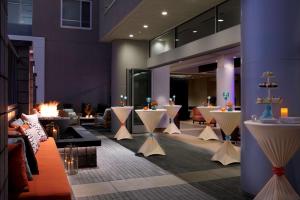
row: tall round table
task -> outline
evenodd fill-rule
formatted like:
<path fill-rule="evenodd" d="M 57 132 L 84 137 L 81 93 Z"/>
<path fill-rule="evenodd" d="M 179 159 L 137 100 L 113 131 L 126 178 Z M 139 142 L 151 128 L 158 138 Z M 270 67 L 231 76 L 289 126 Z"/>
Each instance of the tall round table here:
<path fill-rule="evenodd" d="M 149 132 L 146 140 L 143 145 L 142 145 L 138 151 L 138 153 L 142 153 L 143 155 L 147 157 L 151 155 L 166 155 L 164 150 L 161 147 L 155 137 L 155 135 L 153 132 L 159 123 L 164 113 L 166 113 L 166 109 L 162 109 L 152 110 L 151 109 L 147 110 L 139 109 L 140 110 L 135 110 L 135 111 L 138 115 L 144 124 L 146 128 L 147 131 Z"/>
<path fill-rule="evenodd" d="M 204 140 L 208 140 L 212 139 L 215 140 L 219 140 L 218 136 L 216 134 L 213 130 L 210 125 L 210 123 L 213 118 L 209 111 L 212 111 L 217 109 L 220 107 L 212 106 L 200 106 L 196 108 L 198 109 L 205 120 L 206 122 L 206 126 L 204 130 L 202 131 L 198 137 L 199 138 Z"/>
<path fill-rule="evenodd" d="M 125 139 L 132 139 L 132 137 L 125 125 L 125 123 L 133 108 L 132 106 L 126 106 L 122 107 L 118 106 L 119 107 L 111 107 L 112 110 L 116 115 L 119 120 L 121 125 L 118 131 L 114 137 L 115 138 L 118 140 Z"/>
<path fill-rule="evenodd" d="M 241 115 L 241 111 L 224 111 L 226 112 L 218 111 L 210 111 L 211 114 L 225 134 L 225 141 L 222 145 L 213 156 L 211 160 L 220 162 L 224 165 L 227 165 L 233 163 L 239 163 L 240 161 L 240 152 L 235 149 L 233 144 L 231 142 L 231 135 L 235 128 L 239 126 L 240 122 Z"/>
<path fill-rule="evenodd" d="M 174 122 L 174 118 L 175 118 L 178 112 L 182 106 L 180 105 L 165 105 L 164 108 L 166 109 L 167 113 L 171 120 L 171 121 L 168 126 L 164 131 L 164 133 L 168 133 L 170 134 L 177 133 L 181 133 L 181 132 L 175 124 Z"/>
<path fill-rule="evenodd" d="M 299 196 L 292 187 L 284 174 L 284 167 L 300 147 L 300 124 L 268 124 L 250 120 L 244 122 L 246 126 L 257 141 L 259 145 L 273 166 L 272 170 L 274 175 L 272 177 L 257 195 L 256 194 L 255 200 L 280 200 L 284 199 L 289 200 L 299 200 L 300 198 Z"/>

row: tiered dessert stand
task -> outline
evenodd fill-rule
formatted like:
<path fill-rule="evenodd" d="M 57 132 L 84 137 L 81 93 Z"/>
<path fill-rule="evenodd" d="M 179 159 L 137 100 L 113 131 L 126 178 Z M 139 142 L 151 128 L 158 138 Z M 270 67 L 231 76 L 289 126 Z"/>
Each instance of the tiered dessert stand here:
<path fill-rule="evenodd" d="M 260 119 L 265 120 L 271 119 L 270 120 L 274 119 L 273 117 L 272 108 L 272 104 L 278 104 L 282 102 L 282 98 L 278 97 L 272 97 L 271 94 L 271 89 L 277 88 L 278 86 L 279 85 L 275 82 L 272 82 L 271 79 L 275 77 L 272 72 L 264 72 L 262 77 L 266 79 L 266 81 L 262 83 L 259 84 L 259 87 L 267 89 L 267 93 L 268 95 L 269 96 L 261 98 L 259 96 L 256 101 L 257 104 L 266 104 L 265 109 L 263 113 L 260 118 Z"/>

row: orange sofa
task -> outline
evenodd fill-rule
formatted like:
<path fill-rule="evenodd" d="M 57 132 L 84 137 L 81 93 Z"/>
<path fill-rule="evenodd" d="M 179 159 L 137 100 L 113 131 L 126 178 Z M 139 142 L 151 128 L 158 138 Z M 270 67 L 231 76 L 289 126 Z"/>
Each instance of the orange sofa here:
<path fill-rule="evenodd" d="M 38 175 L 33 175 L 33 180 L 29 182 L 29 192 L 24 192 L 16 197 L 9 196 L 11 197 L 8 199 L 15 199 L 38 200 L 71 200 L 71 190 L 64 167 L 63 162 L 56 146 L 55 142 L 53 138 L 49 137 L 47 141 L 41 143 L 38 151 L 36 154 L 36 158 L 38 163 L 39 173 Z"/>

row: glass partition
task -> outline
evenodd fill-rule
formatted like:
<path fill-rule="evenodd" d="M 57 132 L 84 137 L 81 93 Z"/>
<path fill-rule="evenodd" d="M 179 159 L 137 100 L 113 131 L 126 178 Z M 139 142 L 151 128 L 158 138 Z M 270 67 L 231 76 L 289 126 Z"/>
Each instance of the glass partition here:
<path fill-rule="evenodd" d="M 189 20 L 180 25 L 173 29 L 161 35 L 150 41 L 150 57 L 166 52 L 174 48 L 179 47 L 191 42 L 213 34 L 226 29 L 234 26 L 240 24 L 240 0 L 228 0 L 224 2 Z"/>
<path fill-rule="evenodd" d="M 227 1 L 217 7 L 217 31 L 221 31 L 223 30 L 239 24 L 240 24 L 240 0 L 229 0 L 231 1 Z"/>
<path fill-rule="evenodd" d="M 215 33 L 215 10 L 214 8 L 200 15 L 181 25 L 176 28 L 176 47 L 178 47 L 188 43 L 204 37 Z"/>
<path fill-rule="evenodd" d="M 150 55 L 152 56 L 157 55 L 175 48 L 175 42 L 174 44 L 175 37 L 175 33 L 174 29 L 154 39 L 150 42 L 150 49 L 151 47 Z"/>

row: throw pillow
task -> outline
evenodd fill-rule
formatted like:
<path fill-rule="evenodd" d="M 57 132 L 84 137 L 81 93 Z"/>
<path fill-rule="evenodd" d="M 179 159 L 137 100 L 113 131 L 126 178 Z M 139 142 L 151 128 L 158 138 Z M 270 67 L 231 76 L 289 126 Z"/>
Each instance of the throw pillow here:
<path fill-rule="evenodd" d="M 19 118 L 20 119 L 17 119 L 10 123 L 10 125 L 12 128 L 16 128 L 23 125 L 24 124 L 23 120 Z"/>
<path fill-rule="evenodd" d="M 38 117 L 38 115 L 36 114 L 31 115 L 27 115 L 23 113 L 22 112 L 21 118 L 26 121 L 31 122 L 39 122 Z"/>
<path fill-rule="evenodd" d="M 24 134 L 25 135 L 15 136 L 10 136 L 10 135 L 7 137 L 12 138 L 22 138 L 24 141 L 26 149 L 26 156 L 30 170 L 32 174 L 39 174 L 38 165 L 35 155 L 29 140 L 27 136 Z"/>
<path fill-rule="evenodd" d="M 24 157 L 24 160 L 26 168 L 26 172 L 28 180 L 32 180 L 32 175 L 28 162 L 26 155 L 26 150 L 25 143 L 23 139 L 24 138 L 18 137 L 14 137 L 16 138 L 8 138 L 8 144 L 21 144 L 22 146 L 23 153 Z"/>
<path fill-rule="evenodd" d="M 18 136 L 22 134 L 18 131 L 16 130 L 11 131 L 13 130 L 8 130 L 8 136 Z"/>
<path fill-rule="evenodd" d="M 36 130 L 34 128 L 30 128 L 25 131 L 25 135 L 27 136 L 29 140 L 31 145 L 34 152 L 35 154 L 38 150 L 40 138 L 39 135 L 38 135 Z"/>
<path fill-rule="evenodd" d="M 8 147 L 8 175 L 9 191 L 20 193 L 26 191 L 28 191 L 28 181 L 26 173 L 26 169 L 24 159 L 24 155 L 22 149 L 22 145 L 20 144 L 9 144 Z"/>
<path fill-rule="evenodd" d="M 31 128 L 35 129 L 39 137 L 40 142 L 41 141 L 45 141 L 47 140 L 47 136 L 43 128 L 40 124 L 39 122 L 29 122 L 29 124 L 30 128 Z"/>

